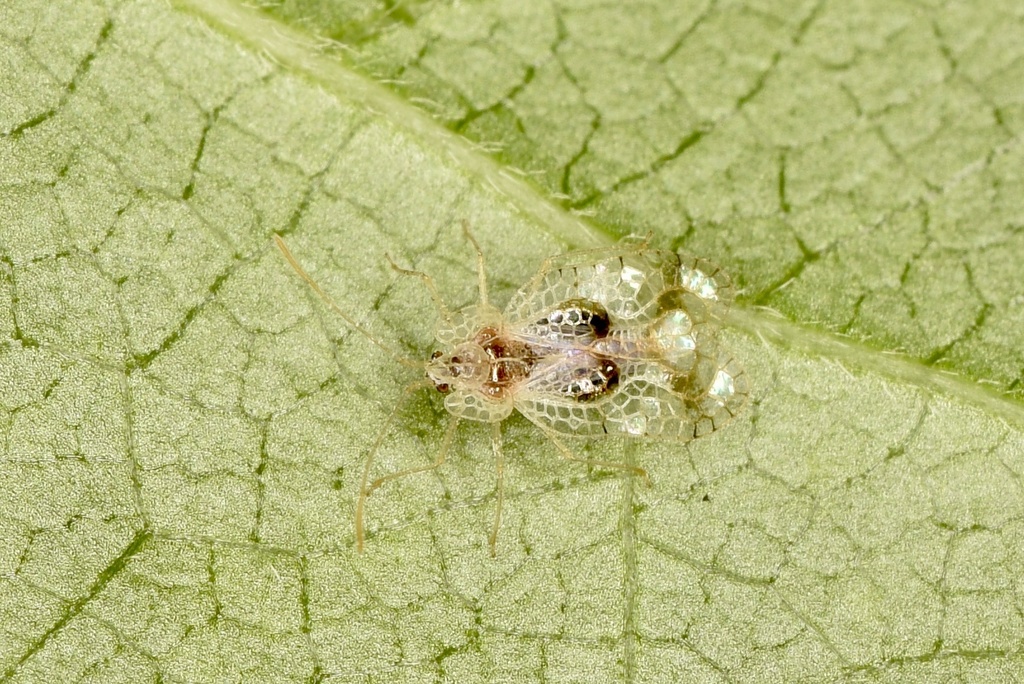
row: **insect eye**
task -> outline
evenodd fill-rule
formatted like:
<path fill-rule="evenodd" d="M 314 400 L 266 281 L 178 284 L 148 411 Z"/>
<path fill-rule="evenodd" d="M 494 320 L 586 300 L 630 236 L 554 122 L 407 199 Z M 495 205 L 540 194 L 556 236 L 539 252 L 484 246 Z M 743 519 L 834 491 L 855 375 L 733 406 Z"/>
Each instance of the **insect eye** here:
<path fill-rule="evenodd" d="M 454 364 L 460 364 L 462 361 L 461 357 L 457 356 L 453 356 L 450 361 Z"/>
<path fill-rule="evenodd" d="M 443 356 L 443 352 L 439 351 L 441 350 L 435 350 L 431 355 L 431 360 L 435 360 Z"/>
<path fill-rule="evenodd" d="M 440 393 L 445 394 L 450 393 L 451 389 L 450 385 L 446 383 L 441 383 L 436 385 L 436 388 Z"/>

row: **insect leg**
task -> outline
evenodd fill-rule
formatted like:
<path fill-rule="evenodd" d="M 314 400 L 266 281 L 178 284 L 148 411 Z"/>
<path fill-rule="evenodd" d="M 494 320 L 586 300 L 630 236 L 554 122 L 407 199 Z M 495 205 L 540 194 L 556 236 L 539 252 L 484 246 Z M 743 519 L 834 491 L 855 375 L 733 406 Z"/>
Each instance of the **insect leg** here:
<path fill-rule="evenodd" d="M 486 278 L 485 261 L 484 255 L 482 249 L 470 230 L 469 222 L 463 219 L 462 223 L 464 235 L 470 241 L 476 252 L 477 258 L 477 269 L 480 297 L 480 304 L 484 306 L 488 305 L 488 291 Z"/>
<path fill-rule="evenodd" d="M 432 382 L 419 380 L 407 386 L 387 417 L 370 449 L 365 462 L 360 485 L 355 514 L 356 551 L 362 554 L 364 538 L 364 513 L 366 497 L 369 493 L 368 480 L 373 461 L 380 446 L 388 433 L 397 414 L 414 392 L 424 388 L 432 386 Z"/>
<path fill-rule="evenodd" d="M 434 281 L 428 274 L 417 270 L 408 269 L 398 266 L 386 252 L 385 256 L 393 270 L 402 275 L 415 277 L 420 279 L 428 289 L 430 296 L 442 318 L 451 325 L 451 313 L 447 306 L 441 297 Z"/>
<path fill-rule="evenodd" d="M 502 437 L 499 422 L 493 422 L 492 427 L 492 450 L 495 457 L 496 469 L 496 511 L 492 530 L 489 539 L 491 556 L 496 557 L 496 543 L 501 521 L 502 513 L 504 489 L 504 458 L 502 444 Z"/>
<path fill-rule="evenodd" d="M 451 414 L 440 450 L 435 461 L 428 465 L 409 468 L 383 476 L 375 480 L 367 486 L 365 493 L 367 497 L 385 482 L 418 473 L 436 469 L 445 463 L 449 451 L 460 420 L 458 416 Z"/>
<path fill-rule="evenodd" d="M 615 462 L 594 460 L 582 458 L 574 454 L 558 437 L 555 432 L 543 426 L 537 425 L 555 445 L 558 449 L 562 457 L 568 460 L 598 467 L 627 471 L 642 478 L 647 486 L 651 486 L 651 482 L 649 476 L 645 470 L 637 466 Z"/>

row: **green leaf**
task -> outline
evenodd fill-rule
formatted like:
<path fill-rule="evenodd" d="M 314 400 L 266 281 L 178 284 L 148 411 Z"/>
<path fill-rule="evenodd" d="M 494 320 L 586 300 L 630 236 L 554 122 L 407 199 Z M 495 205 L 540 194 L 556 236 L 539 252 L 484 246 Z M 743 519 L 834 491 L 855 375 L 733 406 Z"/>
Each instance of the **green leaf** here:
<path fill-rule="evenodd" d="M 895 349 L 1021 397 L 1024 359 L 1018 331 L 1024 323 L 1024 291 L 1020 286 L 1024 197 L 1020 191 L 1024 118 L 1024 30 L 1017 3 L 987 3 L 985 8 L 877 1 L 850 4 L 802 2 L 609 4 L 585 2 L 507 2 L 414 4 L 397 14 L 373 14 L 355 31 L 341 19 L 352 14 L 344 4 L 286 0 L 270 10 L 348 45 L 358 64 L 430 110 L 451 128 L 499 149 L 502 162 L 526 171 L 565 208 L 587 213 L 615 234 L 652 232 L 695 253 L 714 255 L 740 277 L 748 302 L 774 307 L 793 320 L 811 321 L 886 349 Z"/>
<path fill-rule="evenodd" d="M 498 3 L 284 3 L 263 13 L 232 1 L 14 3 L 0 13 L 0 682 L 632 681 L 1012 681 L 1023 666 L 1024 494 L 1022 278 L 1021 74 L 1024 20 L 1013 5 L 852 4 L 644 5 Z M 325 290 L 387 346 L 420 358 L 431 353 L 435 311 L 419 280 L 394 275 L 382 254 L 433 275 L 445 300 L 458 307 L 476 300 L 473 256 L 457 225 L 468 218 L 485 251 L 494 299 L 501 302 L 551 254 L 637 231 L 726 264 L 745 290 L 725 336 L 753 379 L 753 404 L 730 427 L 694 444 L 572 443 L 583 456 L 641 464 L 654 485 L 565 462 L 525 419 L 505 422 L 506 503 L 496 559 L 487 553 L 496 482 L 486 426 L 464 426 L 443 468 L 388 483 L 368 498 L 366 553 L 354 552 L 354 500 L 367 449 L 408 383 L 419 379 L 333 315 L 296 277 L 269 240 L 278 231 Z M 436 397 L 421 392 L 399 416 L 373 467 L 376 474 L 431 462 L 443 437 L 446 416 Z M 343 52 L 292 27 L 292 23 L 348 45 Z"/>

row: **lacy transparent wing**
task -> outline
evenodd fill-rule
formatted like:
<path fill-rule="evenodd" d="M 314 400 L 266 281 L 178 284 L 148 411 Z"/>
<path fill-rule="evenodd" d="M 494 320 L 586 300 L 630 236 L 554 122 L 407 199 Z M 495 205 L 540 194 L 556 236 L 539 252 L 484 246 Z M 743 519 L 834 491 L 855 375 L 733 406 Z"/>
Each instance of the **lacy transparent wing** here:
<path fill-rule="evenodd" d="M 515 397 L 515 408 L 533 422 L 561 434 L 594 437 L 621 435 L 686 442 L 709 434 L 722 427 L 735 416 L 747 401 L 749 390 L 747 377 L 741 365 L 730 356 L 717 356 L 698 362 L 698 368 L 688 376 L 680 376 L 665 364 L 647 361 L 625 362 L 620 369 L 618 381 L 613 389 L 589 401 L 580 402 L 564 390 L 564 378 L 572 376 L 569 370 L 553 364 L 550 371 L 531 379 Z"/>
<path fill-rule="evenodd" d="M 706 359 L 699 360 L 696 368 L 690 378 L 690 386 L 696 389 L 694 393 L 687 396 L 688 405 L 692 406 L 697 417 L 693 434 L 694 438 L 701 437 L 720 429 L 735 417 L 748 401 L 750 390 L 749 379 L 741 363 L 733 357 L 720 345 L 715 344 L 714 349 Z"/>
<path fill-rule="evenodd" d="M 686 441 L 718 430 L 744 405 L 749 390 L 743 368 L 717 343 L 718 324 L 733 298 L 733 284 L 726 274 L 711 262 L 637 244 L 561 255 L 547 260 L 534 278 L 514 295 L 504 313 L 510 336 L 538 352 L 535 369 L 516 393 L 515 407 L 531 420 L 558 433 L 593 436 L 615 434 Z"/>
<path fill-rule="evenodd" d="M 605 308 L 614 325 L 630 325 L 648 322 L 659 313 L 659 299 L 665 292 L 684 291 L 692 293 L 705 303 L 711 316 L 722 317 L 732 300 L 734 292 L 731 280 L 720 268 L 707 260 L 684 256 L 670 251 L 653 249 L 640 244 L 566 253 L 546 260 L 533 278 L 513 295 L 504 312 L 506 323 L 513 328 L 532 325 L 562 303 L 573 300 L 585 300 L 597 302 Z"/>

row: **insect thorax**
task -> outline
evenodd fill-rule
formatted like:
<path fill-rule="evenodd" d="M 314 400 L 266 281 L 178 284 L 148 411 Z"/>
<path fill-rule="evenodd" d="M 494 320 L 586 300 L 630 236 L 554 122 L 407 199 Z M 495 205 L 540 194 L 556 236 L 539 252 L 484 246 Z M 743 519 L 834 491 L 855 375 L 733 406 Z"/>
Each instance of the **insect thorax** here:
<path fill-rule="evenodd" d="M 456 345 L 450 352 L 435 351 L 426 371 L 439 391 L 446 394 L 452 391 L 467 391 L 481 393 L 485 398 L 503 402 L 519 383 L 528 377 L 537 359 L 531 346 L 509 335 L 500 327 L 487 325 L 477 330 L 468 340 Z"/>
<path fill-rule="evenodd" d="M 613 391 L 618 383 L 619 369 L 614 360 L 599 350 L 596 344 L 609 333 L 610 322 L 607 311 L 597 302 L 579 298 L 567 300 L 554 306 L 535 322 L 520 327 L 513 333 L 505 325 L 499 314 L 489 307 L 471 307 L 458 313 L 438 333 L 438 340 L 443 343 L 462 335 L 468 336 L 450 347 L 450 351 L 436 351 L 427 366 L 427 374 L 440 392 L 449 395 L 445 403 L 450 411 L 471 420 L 498 420 L 511 412 L 517 392 L 544 386 L 541 391 L 575 402 L 589 402 Z"/>

